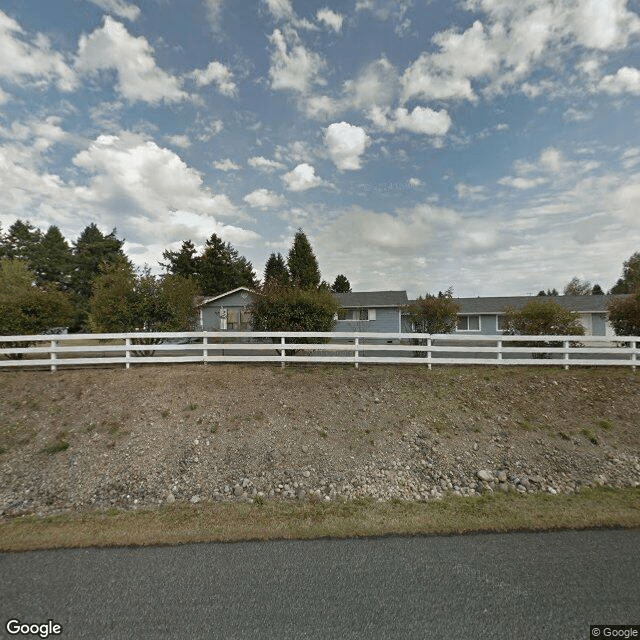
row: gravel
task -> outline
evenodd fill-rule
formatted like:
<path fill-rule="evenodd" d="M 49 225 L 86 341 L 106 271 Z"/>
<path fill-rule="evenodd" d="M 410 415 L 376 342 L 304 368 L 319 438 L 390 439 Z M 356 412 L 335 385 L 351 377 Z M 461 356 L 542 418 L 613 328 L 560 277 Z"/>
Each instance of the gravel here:
<path fill-rule="evenodd" d="M 71 370 L 55 373 L 32 371 L 0 374 L 0 516 L 59 513 L 64 511 L 114 507 L 136 509 L 179 502 L 278 500 L 437 500 L 450 493 L 462 496 L 499 492 L 567 494 L 587 486 L 640 487 L 640 387 L 636 374 L 611 370 L 503 369 L 472 368 L 364 367 L 357 371 L 339 367 L 197 366 L 143 367 L 128 371 L 111 369 Z M 54 443 L 69 443 L 49 454 Z"/>

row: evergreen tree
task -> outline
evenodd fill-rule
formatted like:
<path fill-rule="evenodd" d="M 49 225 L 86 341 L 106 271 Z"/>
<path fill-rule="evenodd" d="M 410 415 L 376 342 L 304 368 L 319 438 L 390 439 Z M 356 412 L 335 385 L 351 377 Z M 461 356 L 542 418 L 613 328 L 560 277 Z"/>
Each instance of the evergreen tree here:
<path fill-rule="evenodd" d="M 283 256 L 279 253 L 271 253 L 265 266 L 263 281 L 263 287 L 278 286 L 288 286 L 290 283 L 290 276 Z"/>
<path fill-rule="evenodd" d="M 24 222 L 18 218 L 14 224 L 10 226 L 7 233 L 4 238 L 4 254 L 12 259 L 26 260 L 32 267 L 34 262 L 42 236 L 41 232 L 28 222 Z"/>
<path fill-rule="evenodd" d="M 159 264 L 171 274 L 191 278 L 198 279 L 200 270 L 200 259 L 194 245 L 190 239 L 183 242 L 179 251 L 174 251 L 164 250 L 163 257 L 167 262 Z"/>
<path fill-rule="evenodd" d="M 336 278 L 330 290 L 335 293 L 347 293 L 351 292 L 351 286 L 349 281 L 345 275 L 339 274 Z"/>
<path fill-rule="evenodd" d="M 74 244 L 73 249 L 73 259 L 74 267 L 70 281 L 70 287 L 76 297 L 81 301 L 87 301 L 91 297 L 93 280 L 102 272 L 107 265 L 113 265 L 123 258 L 128 261 L 122 249 L 124 241 L 117 238 L 115 229 L 107 235 L 103 234 L 93 222 L 84 229 Z"/>
<path fill-rule="evenodd" d="M 251 263 L 234 249 L 230 243 L 225 243 L 215 233 L 207 241 L 202 255 L 200 259 L 200 270 L 198 282 L 203 295 L 212 296 L 243 286 L 256 289 L 257 284 Z"/>
<path fill-rule="evenodd" d="M 69 289 L 73 267 L 73 254 L 66 240 L 57 226 L 50 226 L 48 230 L 39 243 L 33 262 L 33 266 L 38 284 L 53 284 L 63 291 Z"/>
<path fill-rule="evenodd" d="M 591 294 L 592 295 L 604 295 L 604 292 L 599 284 L 595 284 L 592 289 Z"/>
<path fill-rule="evenodd" d="M 287 265 L 289 270 L 292 285 L 301 289 L 316 289 L 320 286 L 321 277 L 318 263 L 310 244 L 303 230 L 299 228 L 295 235 L 293 244 L 289 252 Z"/>

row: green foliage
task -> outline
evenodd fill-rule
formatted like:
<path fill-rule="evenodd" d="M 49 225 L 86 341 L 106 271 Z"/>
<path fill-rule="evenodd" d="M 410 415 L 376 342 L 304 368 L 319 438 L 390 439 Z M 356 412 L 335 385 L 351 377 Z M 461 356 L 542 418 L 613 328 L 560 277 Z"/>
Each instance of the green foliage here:
<path fill-rule="evenodd" d="M 351 286 L 349 281 L 344 274 L 337 275 L 333 284 L 331 287 L 331 291 L 335 293 L 347 293 L 351 292 Z"/>
<path fill-rule="evenodd" d="M 579 320 L 579 314 L 567 309 L 560 304 L 553 301 L 544 301 L 534 298 L 519 310 L 508 307 L 505 311 L 505 319 L 504 330 L 506 334 L 517 335 L 584 335 L 584 329 Z"/>
<path fill-rule="evenodd" d="M 640 252 L 635 252 L 629 259 L 624 262 L 623 267 L 623 272 L 622 276 L 611 289 L 609 293 L 616 294 L 623 294 L 632 293 L 640 283 Z"/>
<path fill-rule="evenodd" d="M 38 284 L 44 284 L 53 285 L 64 291 L 69 289 L 72 274 L 74 267 L 73 254 L 66 240 L 62 235 L 58 227 L 51 226 L 41 240 L 38 246 L 32 263 L 36 276 Z"/>
<path fill-rule="evenodd" d="M 558 296 L 559 294 L 557 290 L 558 289 L 552 288 L 554 289 L 547 289 L 546 292 L 544 290 L 540 290 L 537 295 L 538 296 Z"/>
<path fill-rule="evenodd" d="M 42 237 L 40 230 L 35 228 L 28 222 L 24 222 L 18 218 L 14 224 L 10 226 L 7 233 L 2 241 L 3 247 L 3 255 L 9 258 L 14 259 L 25 260 L 31 265 L 38 250 L 38 246 Z"/>
<path fill-rule="evenodd" d="M 53 288 L 48 289 L 34 285 L 35 274 L 29 270 L 23 260 L 4 258 L 0 260 L 0 335 L 36 335 L 56 327 L 67 326 L 75 311 L 67 295 Z"/>
<path fill-rule="evenodd" d="M 452 295 L 452 289 L 450 288 L 444 293 L 440 292 L 437 296 L 427 293 L 416 300 L 414 304 L 408 307 L 410 321 L 414 327 L 414 331 L 420 333 L 438 334 L 443 333 L 450 333 L 454 331 L 456 326 L 457 318 L 460 308 L 458 304 L 454 302 Z"/>
<path fill-rule="evenodd" d="M 279 253 L 271 253 L 265 266 L 263 281 L 263 287 L 282 286 L 288 286 L 290 283 L 290 275 L 283 256 Z"/>
<path fill-rule="evenodd" d="M 213 234 L 206 242 L 202 255 L 198 256 L 191 241 L 184 241 L 179 252 L 164 251 L 163 256 L 167 262 L 160 264 L 172 274 L 188 278 L 194 280 L 203 295 L 212 296 L 243 286 L 250 288 L 256 288 L 257 284 L 252 265 L 247 259 L 239 255 L 237 251 L 229 242 L 225 243 L 217 234 Z"/>
<path fill-rule="evenodd" d="M 71 277 L 70 286 L 76 298 L 82 301 L 88 301 L 92 294 L 93 280 L 103 273 L 107 266 L 120 264 L 123 259 L 129 262 L 122 250 L 123 240 L 117 239 L 115 228 L 110 234 L 104 235 L 93 222 L 84 229 L 74 244 L 73 250 L 74 260 L 74 270 Z"/>
<path fill-rule="evenodd" d="M 335 325 L 334 317 L 338 310 L 339 304 L 330 292 L 311 289 L 301 289 L 290 287 L 274 287 L 265 289 L 249 307 L 252 318 L 253 329 L 257 331 L 332 331 Z"/>
<path fill-rule="evenodd" d="M 617 297 L 612 299 L 609 303 L 607 308 L 608 312 L 608 319 L 615 331 L 616 335 L 627 336 L 640 336 L 640 286 L 635 294 L 627 297 Z"/>
<path fill-rule="evenodd" d="M 565 286 L 563 291 L 563 295 L 570 295 L 574 296 L 583 295 L 591 295 L 592 289 L 592 283 L 586 280 L 581 280 L 577 277 L 573 277 Z"/>
<path fill-rule="evenodd" d="M 170 274 L 159 277 L 151 275 L 148 270 L 137 276 L 130 264 L 124 260 L 120 263 L 106 268 L 104 273 L 95 280 L 93 294 L 89 303 L 89 318 L 88 322 L 91 332 L 119 332 L 140 331 L 153 332 L 190 330 L 193 326 L 196 312 L 193 301 L 198 292 L 197 285 L 192 279 Z"/>
<path fill-rule="evenodd" d="M 293 243 L 288 255 L 288 259 L 287 264 L 292 286 L 302 289 L 317 289 L 321 281 L 321 276 L 317 260 L 309 242 L 303 230 L 299 228 L 295 235 Z"/>

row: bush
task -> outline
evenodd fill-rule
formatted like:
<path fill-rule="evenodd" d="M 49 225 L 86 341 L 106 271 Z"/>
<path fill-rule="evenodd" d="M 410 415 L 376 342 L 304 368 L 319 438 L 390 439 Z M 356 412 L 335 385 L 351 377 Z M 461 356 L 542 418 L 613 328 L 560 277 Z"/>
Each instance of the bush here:
<path fill-rule="evenodd" d="M 628 297 L 620 298 L 615 298 L 608 303 L 608 320 L 613 327 L 616 335 L 629 336 L 640 336 L 640 288 L 636 293 Z"/>

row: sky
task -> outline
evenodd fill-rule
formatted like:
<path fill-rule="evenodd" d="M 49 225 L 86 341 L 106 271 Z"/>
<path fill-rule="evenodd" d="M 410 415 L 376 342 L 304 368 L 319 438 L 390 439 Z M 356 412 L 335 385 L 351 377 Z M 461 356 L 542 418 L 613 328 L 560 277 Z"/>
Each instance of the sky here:
<path fill-rule="evenodd" d="M 55 224 L 70 242 L 92 221 L 105 233 L 115 229 L 133 263 L 159 271 L 162 252 L 190 239 L 199 247 L 215 232 L 251 261 L 259 277 L 271 252 L 287 253 L 296 230 L 301 227 L 310 239 L 325 281 L 345 273 L 355 291 L 406 289 L 410 298 L 452 287 L 456 296 L 525 295 L 564 285 L 575 275 L 609 289 L 621 274 L 623 262 L 640 248 L 640 7 L 637 0 L 267 0 L 0 0 L 0 224 L 4 232 L 18 217 L 44 230 Z"/>

